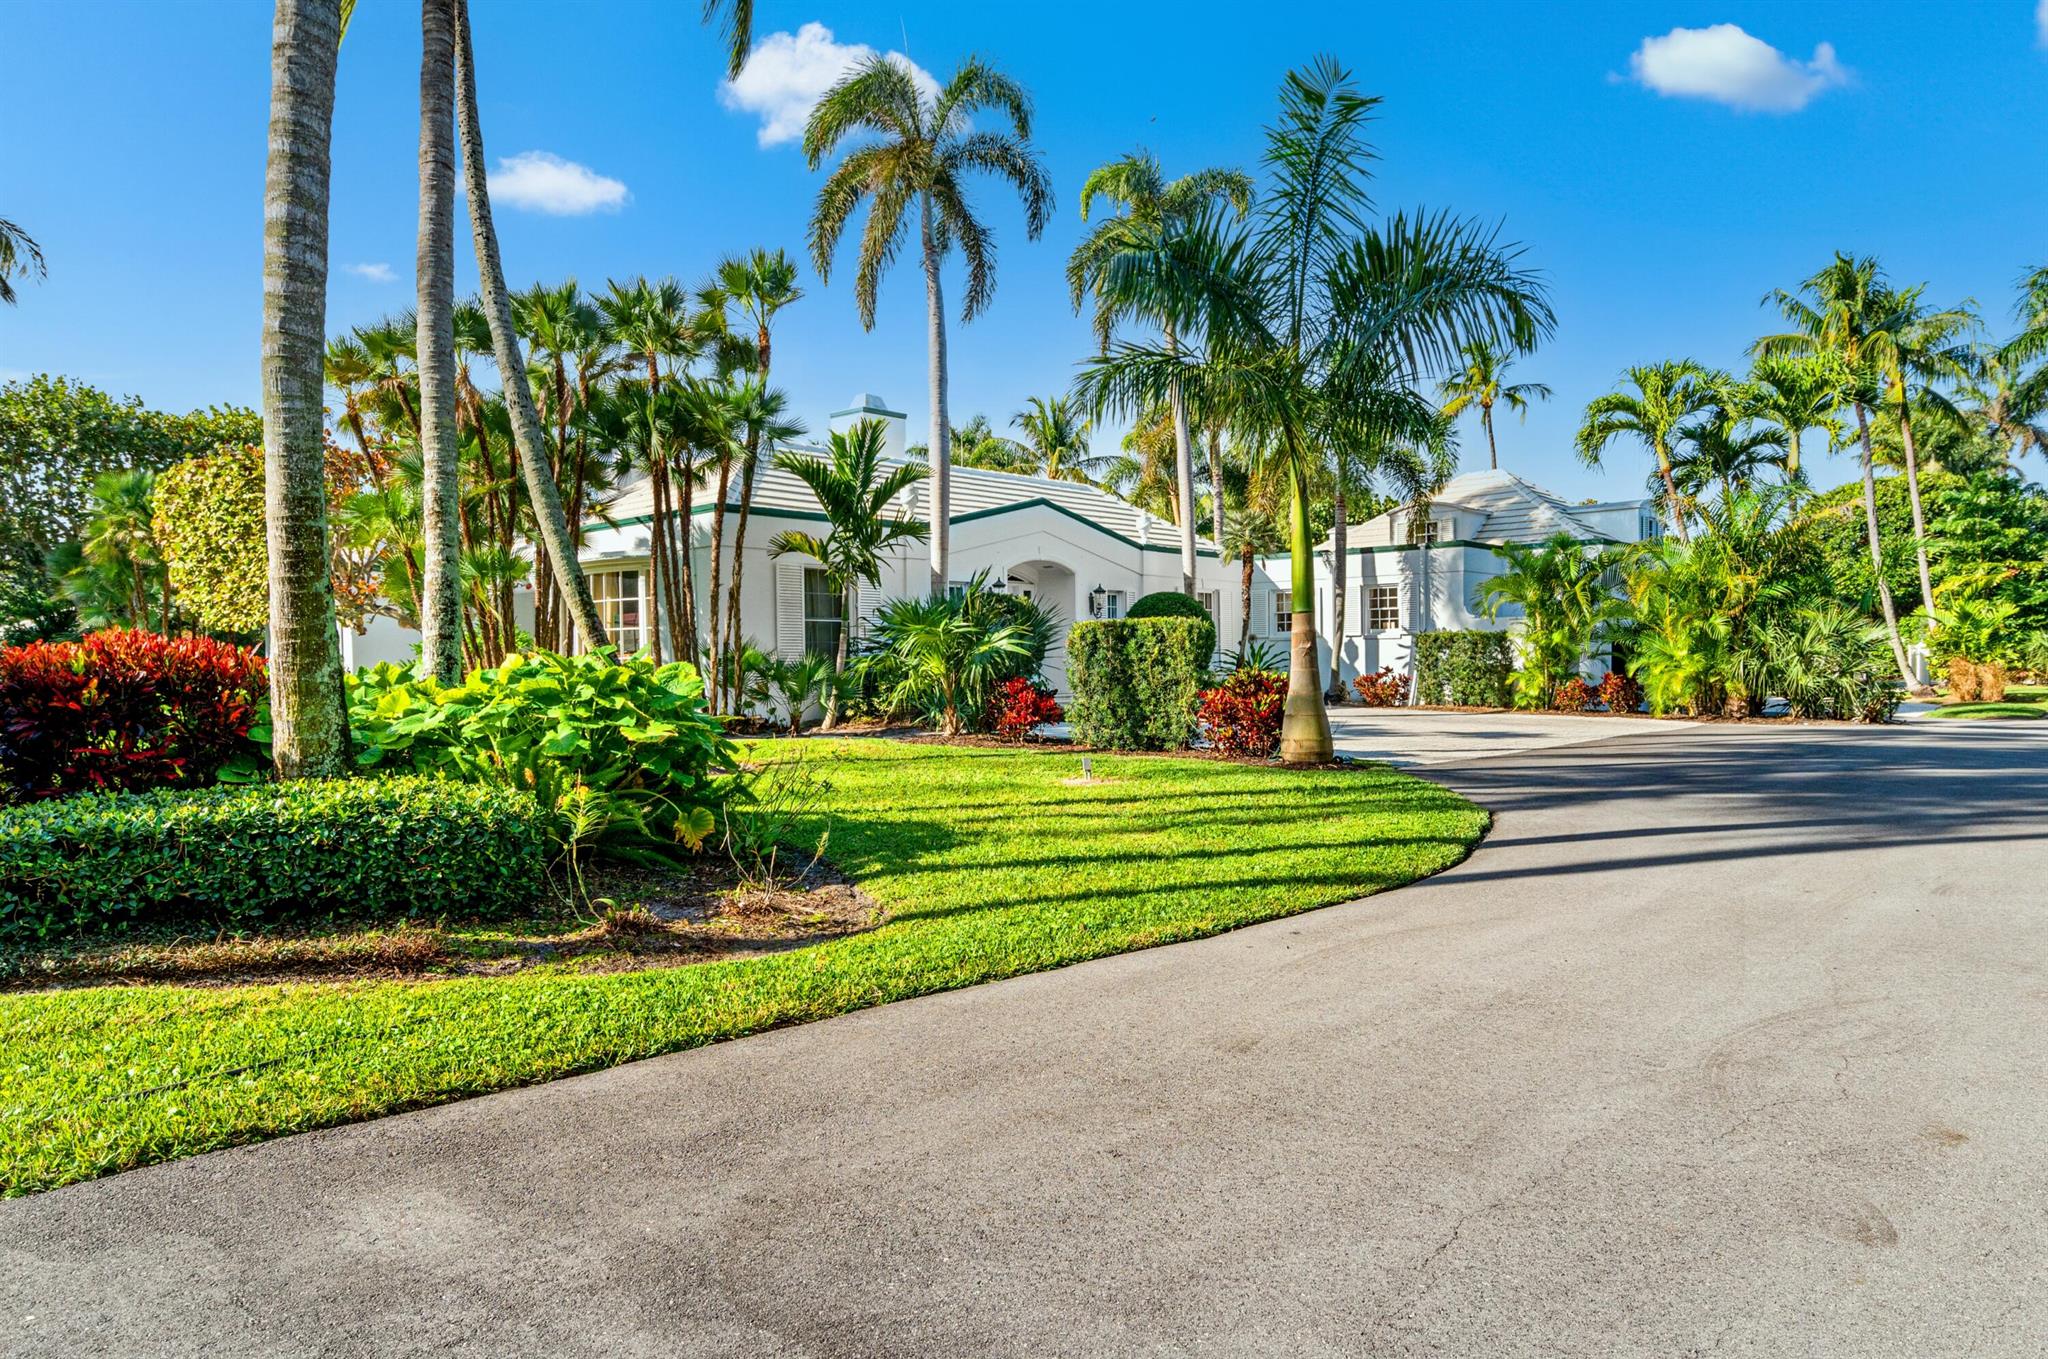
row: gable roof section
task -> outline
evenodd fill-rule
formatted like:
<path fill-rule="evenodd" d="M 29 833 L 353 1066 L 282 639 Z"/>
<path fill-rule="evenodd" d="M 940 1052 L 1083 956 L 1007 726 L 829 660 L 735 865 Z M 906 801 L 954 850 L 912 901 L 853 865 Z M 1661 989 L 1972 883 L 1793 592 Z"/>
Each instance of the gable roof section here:
<path fill-rule="evenodd" d="M 1611 536 L 1576 516 L 1568 503 L 1554 493 L 1506 471 L 1491 470 L 1459 474 L 1446 483 L 1432 499 L 1431 505 L 1482 517 L 1477 525 L 1460 525 L 1458 537 L 1461 541 L 1491 544 L 1501 542 L 1536 543 L 1560 533 L 1588 541 L 1611 541 Z M 1395 532 L 1395 521 L 1408 511 L 1400 507 L 1369 522 L 1379 531 L 1374 535 L 1361 526 L 1361 534 L 1388 543 L 1403 543 L 1404 537 Z"/>

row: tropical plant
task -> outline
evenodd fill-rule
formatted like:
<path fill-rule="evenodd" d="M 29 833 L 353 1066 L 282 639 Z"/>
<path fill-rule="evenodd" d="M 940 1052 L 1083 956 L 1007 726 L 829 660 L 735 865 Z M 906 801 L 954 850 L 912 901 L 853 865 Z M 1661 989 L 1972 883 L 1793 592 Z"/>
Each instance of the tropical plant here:
<path fill-rule="evenodd" d="M 1006 663 L 1027 654 L 1029 641 L 1023 628 L 1006 620 L 990 626 L 972 615 L 968 598 L 940 595 L 925 599 L 905 598 L 885 602 L 877 616 L 878 641 L 890 651 L 902 669 L 892 703 L 921 711 L 935 720 L 941 735 L 954 736 L 965 730 L 966 714 L 984 712 L 990 690 L 1005 677 Z"/>
<path fill-rule="evenodd" d="M 156 628 L 168 637 L 172 627 L 172 586 L 164 555 L 153 531 L 152 501 L 156 474 L 141 469 L 103 474 L 93 483 L 93 510 L 78 545 L 78 563 L 59 582 L 75 598 L 103 593 L 102 582 L 118 590 L 119 609 L 104 620 L 143 630 L 151 627 L 151 606 L 156 606 Z"/>
<path fill-rule="evenodd" d="M 972 210 L 966 187 L 973 174 L 992 174 L 1016 189 L 1024 207 L 1027 237 L 1037 240 L 1052 210 L 1053 191 L 1037 150 L 1031 143 L 1032 102 L 1022 86 L 975 57 L 965 61 L 935 94 L 925 95 L 906 66 L 878 53 L 857 64 L 822 96 L 809 115 L 803 143 L 806 160 L 813 171 L 851 137 L 874 134 L 847 154 L 821 188 L 808 235 L 819 278 L 828 282 L 834 254 L 849 219 L 864 202 L 869 209 L 856 264 L 854 293 L 863 328 L 872 329 L 880 276 L 900 250 L 913 221 L 926 284 L 932 400 L 929 461 L 933 477 L 930 499 L 931 589 L 943 594 L 949 581 L 950 451 L 947 349 L 940 265 L 956 244 L 968 270 L 961 320 L 968 323 L 988 305 L 994 289 L 993 236 Z M 1007 131 L 973 125 L 977 113 L 1007 125 Z"/>
<path fill-rule="evenodd" d="M 1783 468 L 1788 482 L 1803 482 L 1802 439 L 1807 431 L 1818 427 L 1827 435 L 1830 447 L 1840 439 L 1843 430 L 1837 414 L 1843 406 L 1847 377 L 1826 354 L 1757 357 L 1742 391 L 1742 408 L 1749 417 L 1774 427 L 1782 438 L 1784 449 Z"/>
<path fill-rule="evenodd" d="M 1718 487 L 1724 500 L 1755 485 L 1766 470 L 1785 465 L 1784 435 L 1777 429 L 1753 423 L 1744 389 L 1718 374 L 1713 403 L 1679 432 L 1685 443 L 1670 464 L 1671 483 L 1680 497 L 1680 514 L 1686 513 L 1709 487 Z M 1667 489 L 1661 476 L 1650 479 L 1654 499 L 1662 503 Z"/>
<path fill-rule="evenodd" d="M 842 659 L 814 652 L 808 652 L 796 660 L 770 659 L 761 671 L 761 693 L 771 709 L 781 708 L 789 735 L 801 732 L 804 715 L 814 706 L 823 708 L 828 724 L 834 718 L 850 684 L 844 672 Z"/>
<path fill-rule="evenodd" d="M 1589 651 L 1602 640 L 1608 626 L 1625 616 L 1625 604 L 1617 592 L 1617 571 L 1625 550 L 1617 546 L 1587 546 L 1567 533 L 1560 533 L 1536 546 L 1504 542 L 1494 549 L 1506 564 L 1503 572 L 1481 583 L 1475 602 L 1488 618 L 1496 621 L 1510 608 L 1522 623 L 1515 640 L 1520 667 L 1511 678 L 1518 706 L 1534 708 L 1554 707 L 1558 689 L 1576 676 Z"/>
<path fill-rule="evenodd" d="M 1360 704 L 1370 707 L 1401 706 L 1407 704 L 1413 677 L 1404 673 L 1396 673 L 1391 666 L 1382 666 L 1377 672 L 1356 677 L 1351 683 Z"/>
<path fill-rule="evenodd" d="M 1092 423 L 1070 397 L 1029 397 L 1026 408 L 1016 413 L 1011 422 L 1024 436 L 1020 443 L 1029 456 L 1031 473 L 1048 479 L 1094 484 L 1095 475 L 1109 460 L 1092 454 L 1090 446 Z"/>
<path fill-rule="evenodd" d="M 1553 393 L 1547 385 L 1539 383 L 1509 384 L 1503 380 L 1514 358 L 1489 341 L 1482 339 L 1467 343 L 1461 351 L 1465 366 L 1439 386 L 1443 416 L 1454 418 L 1468 409 L 1477 407 L 1488 443 L 1491 469 L 1499 469 L 1493 412 L 1496 403 L 1518 413 L 1525 421 L 1531 400 L 1548 400 Z"/>
<path fill-rule="evenodd" d="M 0 218 L 0 303 L 15 305 L 18 299 L 11 280 L 18 277 L 46 277 L 46 263 L 40 246 L 23 228 L 11 220 Z"/>
<path fill-rule="evenodd" d="M 907 462 L 885 470 L 881 464 L 886 430 L 881 421 L 869 419 L 830 436 L 830 462 L 789 450 L 777 455 L 777 466 L 806 484 L 831 527 L 823 537 L 800 529 L 780 531 L 770 542 L 771 557 L 800 553 L 817 561 L 823 569 L 827 588 L 840 600 L 840 624 L 830 670 L 835 677 L 845 669 L 853 622 L 858 615 L 856 593 L 859 584 L 880 585 L 883 554 L 897 542 L 924 540 L 927 530 L 923 524 L 895 517 L 889 507 L 906 490 L 929 475 L 924 468 Z M 829 729 L 837 720 L 837 689 L 827 696 L 825 726 Z"/>
<path fill-rule="evenodd" d="M 1198 736 L 1220 754 L 1264 759 L 1271 756 L 1279 745 L 1281 723 L 1286 693 L 1286 677 L 1277 670 L 1264 667 L 1239 667 L 1200 697 L 1196 720 Z"/>
<path fill-rule="evenodd" d="M 1680 542 L 1689 541 L 1683 498 L 1675 481 L 1674 462 L 1683 423 L 1705 409 L 1712 400 L 1713 392 L 1709 372 L 1691 359 L 1629 367 L 1623 377 L 1635 390 L 1610 392 L 1590 402 L 1575 440 L 1575 449 L 1586 466 L 1599 467 L 1604 450 L 1617 439 L 1628 435 L 1642 442 L 1652 453 L 1665 494 L 1664 502 Z"/>
<path fill-rule="evenodd" d="M 999 739 L 1022 742 L 1041 726 L 1060 723 L 1066 716 L 1052 689 L 1023 676 L 1015 676 L 994 687 L 982 725 Z"/>
<path fill-rule="evenodd" d="M 1884 633 L 1860 615 L 1834 605 L 1801 610 L 1783 622 L 1767 621 L 1759 628 L 1753 647 L 1737 659 L 1742 688 L 1756 696 L 1776 694 L 1786 699 L 1792 717 L 1879 722 L 1890 720 L 1903 693 L 1888 671 Z"/>

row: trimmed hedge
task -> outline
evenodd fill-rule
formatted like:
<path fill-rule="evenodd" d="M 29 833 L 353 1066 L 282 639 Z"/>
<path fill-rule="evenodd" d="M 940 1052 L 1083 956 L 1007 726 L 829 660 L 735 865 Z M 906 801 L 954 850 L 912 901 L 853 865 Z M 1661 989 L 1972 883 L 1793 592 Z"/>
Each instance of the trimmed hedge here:
<path fill-rule="evenodd" d="M 143 921 L 192 921 L 209 925 L 332 917 L 388 918 L 507 914 L 533 903 L 546 877 L 541 818 L 533 797 L 517 790 L 412 776 L 86 794 L 0 810 L 0 939 L 41 939 L 120 930 Z"/>
<path fill-rule="evenodd" d="M 1128 619 L 1163 618 L 1173 617 L 1208 620 L 1208 613 L 1196 598 L 1177 591 L 1159 591 L 1142 596 L 1125 611 L 1124 617 Z"/>
<path fill-rule="evenodd" d="M 1496 707 L 1508 707 L 1514 663 L 1511 634 L 1505 631 L 1456 630 L 1424 632 L 1414 639 L 1417 664 L 1416 701 L 1421 704 Z"/>
<path fill-rule="evenodd" d="M 1208 663 L 1215 647 L 1215 629 L 1205 616 L 1201 619 L 1173 618 L 1094 620 L 1077 623 L 1068 636 L 1069 682 L 1075 698 L 1067 713 L 1078 741 L 1111 749 L 1163 750 L 1185 748 L 1193 738 L 1202 691 L 1209 683 Z"/>

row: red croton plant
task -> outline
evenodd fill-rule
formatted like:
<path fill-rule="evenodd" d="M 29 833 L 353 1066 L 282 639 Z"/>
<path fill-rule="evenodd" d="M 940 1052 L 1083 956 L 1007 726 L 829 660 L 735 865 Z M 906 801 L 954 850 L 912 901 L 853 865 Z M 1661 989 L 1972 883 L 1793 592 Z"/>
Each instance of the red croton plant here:
<path fill-rule="evenodd" d="M 1198 730 L 1214 749 L 1223 754 L 1261 757 L 1270 756 L 1278 747 L 1287 683 L 1285 676 L 1271 670 L 1239 669 L 1219 685 L 1202 693 L 1197 715 Z"/>
<path fill-rule="evenodd" d="M 1064 713 L 1052 690 L 1039 687 L 1027 678 L 1016 677 L 1003 682 L 990 697 L 987 719 L 989 730 L 1000 739 L 1022 741 L 1038 726 L 1063 721 Z"/>
<path fill-rule="evenodd" d="M 109 629 L 72 643 L 37 643 L 0 650 L 0 774 L 15 797 L 41 798 L 91 789 L 132 789 L 210 782 L 224 763 L 250 751 L 248 736 L 268 687 L 265 662 L 255 651 L 200 637 L 167 638 L 147 631 Z"/>

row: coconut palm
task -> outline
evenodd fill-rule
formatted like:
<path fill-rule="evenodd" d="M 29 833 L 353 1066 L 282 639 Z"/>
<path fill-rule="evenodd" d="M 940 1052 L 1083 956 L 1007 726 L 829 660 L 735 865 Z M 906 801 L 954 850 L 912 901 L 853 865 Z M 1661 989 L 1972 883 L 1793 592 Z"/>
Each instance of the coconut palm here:
<path fill-rule="evenodd" d="M 1689 541 L 1682 499 L 1674 480 L 1673 463 L 1683 423 L 1708 407 L 1714 396 L 1710 373 L 1699 364 L 1687 359 L 1629 367 L 1623 377 L 1636 390 L 1610 392 L 1589 403 L 1574 445 L 1579 456 L 1588 466 L 1599 467 L 1604 450 L 1621 437 L 1632 436 L 1650 449 L 1679 541 Z"/>
<path fill-rule="evenodd" d="M 1092 297 L 1097 345 L 1104 350 L 1118 321 L 1131 318 L 1159 327 L 1170 350 L 1176 347 L 1180 332 L 1201 326 L 1202 287 L 1185 273 L 1178 240 L 1202 214 L 1221 202 L 1242 218 L 1250 208 L 1252 179 L 1241 171 L 1210 168 L 1168 181 L 1155 157 L 1141 149 L 1102 166 L 1090 174 L 1081 191 L 1080 214 L 1084 223 L 1098 197 L 1118 207 L 1078 244 L 1067 263 L 1067 278 L 1076 312 Z M 1184 593 L 1195 594 L 1196 542 L 1193 448 L 1184 394 L 1177 384 L 1169 396 L 1174 438 L 1176 489 Z"/>
<path fill-rule="evenodd" d="M 1547 385 L 1539 383 L 1508 384 L 1503 381 L 1506 370 L 1513 365 L 1513 357 L 1486 341 L 1474 341 L 1463 348 L 1464 368 L 1440 384 L 1439 395 L 1443 402 L 1442 413 L 1453 418 L 1470 408 L 1477 407 L 1489 446 L 1490 468 L 1499 469 L 1492 408 L 1498 403 L 1519 414 L 1525 422 L 1530 400 L 1548 400 L 1553 393 Z"/>
<path fill-rule="evenodd" d="M 46 277 L 47 270 L 43 254 L 37 242 L 17 224 L 8 219 L 0 218 L 0 303 L 15 305 L 18 299 L 11 282 L 12 277 Z"/>
<path fill-rule="evenodd" d="M 869 132 L 875 137 L 850 150 L 822 186 L 808 236 L 820 280 L 827 280 L 840 238 L 855 211 L 865 202 L 869 207 L 857 259 L 854 292 L 863 326 L 872 330 L 879 279 L 915 225 L 927 293 L 931 397 L 931 589 L 942 594 L 948 583 L 950 472 L 947 345 L 940 265 L 956 244 L 967 269 L 961 320 L 968 323 L 988 305 L 994 289 L 993 237 L 967 200 L 968 181 L 976 173 L 990 174 L 1014 187 L 1023 204 L 1028 239 L 1038 239 L 1053 208 L 1053 191 L 1037 150 L 1030 142 L 1032 103 L 1023 87 L 978 58 L 969 57 L 937 93 L 927 97 L 904 66 L 878 54 L 858 64 L 820 99 L 809 117 L 803 144 L 812 170 L 850 138 Z M 1008 131 L 973 127 L 974 115 L 986 114 Z"/>
<path fill-rule="evenodd" d="M 575 551 L 559 487 L 549 467 L 546 446 L 517 335 L 491 211 L 480 122 L 467 0 L 452 0 L 456 8 L 456 119 L 464 180 L 479 270 L 481 300 L 492 338 L 492 348 L 511 421 L 512 433 L 540 544 L 583 646 L 590 650 L 611 644 Z"/>
<path fill-rule="evenodd" d="M 1981 369 L 1972 381 L 1963 385 L 1961 394 L 1968 402 L 1967 418 L 1974 428 L 1981 430 L 1998 446 L 2007 467 L 2030 452 L 2048 458 L 2048 363 L 2028 373 L 2021 362 L 2013 357 L 2010 344 L 1987 350 L 1980 356 Z"/>
<path fill-rule="evenodd" d="M 1089 436 L 1093 425 L 1070 397 L 1028 398 L 1026 408 L 1014 415 L 1011 423 L 1023 433 L 1022 446 L 1030 456 L 1033 474 L 1051 479 L 1093 484 L 1093 474 L 1108 461 L 1091 453 Z"/>
<path fill-rule="evenodd" d="M 889 507 L 908 487 L 928 477 L 927 469 L 907 462 L 884 470 L 882 463 L 885 429 L 879 420 L 862 420 L 851 429 L 830 435 L 830 462 L 789 450 L 777 454 L 776 465 L 802 481 L 812 492 L 831 529 L 825 536 L 790 529 L 775 535 L 770 544 L 771 557 L 799 554 L 816 559 L 823 569 L 827 586 L 840 600 L 841 618 L 832 665 L 835 675 L 845 669 L 851 630 L 857 615 L 856 592 L 859 584 L 880 585 L 883 552 L 896 542 L 924 540 L 928 531 L 923 523 L 896 518 Z M 829 730 L 837 721 L 836 700 L 828 696 L 824 725 Z"/>
<path fill-rule="evenodd" d="M 340 0 L 277 0 L 273 30 L 270 138 L 265 180 L 262 350 L 273 760 L 278 778 L 336 776 L 349 771 L 350 746 L 330 570 L 325 473 L 323 378 L 331 136 L 337 59 L 341 30 Z"/>
<path fill-rule="evenodd" d="M 417 356 L 421 419 L 423 577 L 419 604 L 423 670 L 445 684 L 461 679 L 463 648 L 459 480 L 461 448 L 456 409 L 456 362 L 454 340 L 454 0 L 422 0 L 423 52 L 420 77 L 419 214 L 417 252 Z"/>
<path fill-rule="evenodd" d="M 1288 487 L 1293 623 L 1281 752 L 1288 763 L 1327 761 L 1332 750 L 1317 661 L 1313 496 L 1339 450 L 1427 437 L 1438 416 L 1413 388 L 1425 371 L 1440 371 L 1465 341 L 1484 335 L 1525 348 L 1553 323 L 1542 286 L 1490 232 L 1444 214 L 1396 215 L 1369 226 L 1364 185 L 1371 153 L 1362 131 L 1377 101 L 1357 93 L 1344 70 L 1325 59 L 1284 79 L 1279 120 L 1268 132 L 1264 161 L 1271 181 L 1247 236 L 1213 213 L 1176 239 L 1181 271 L 1209 323 L 1200 352 L 1123 340 L 1084 364 L 1076 390 L 1093 408 L 1132 411 L 1167 401 L 1175 384 L 1202 410 L 1217 393 L 1229 393 L 1237 421 L 1282 468 Z"/>

